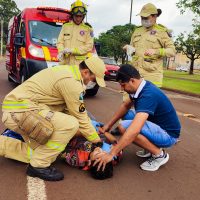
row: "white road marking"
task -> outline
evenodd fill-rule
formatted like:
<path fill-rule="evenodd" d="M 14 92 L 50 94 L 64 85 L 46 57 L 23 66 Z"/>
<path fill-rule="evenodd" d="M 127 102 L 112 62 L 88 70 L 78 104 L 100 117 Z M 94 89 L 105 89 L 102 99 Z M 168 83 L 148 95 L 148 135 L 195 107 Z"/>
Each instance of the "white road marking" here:
<path fill-rule="evenodd" d="M 44 181 L 38 178 L 33 178 L 29 176 L 27 176 L 27 194 L 28 200 L 47 200 L 46 190 L 45 183 Z"/>
<path fill-rule="evenodd" d="M 177 111 L 177 113 L 178 115 L 189 119 L 196 122 L 200 123 L 200 119 L 199 118 L 191 117 L 188 116 L 184 113 Z"/>

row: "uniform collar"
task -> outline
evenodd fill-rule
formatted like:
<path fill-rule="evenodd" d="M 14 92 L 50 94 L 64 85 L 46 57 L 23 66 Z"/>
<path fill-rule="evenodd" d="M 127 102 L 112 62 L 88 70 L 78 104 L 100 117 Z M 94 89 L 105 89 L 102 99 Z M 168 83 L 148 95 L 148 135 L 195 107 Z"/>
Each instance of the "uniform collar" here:
<path fill-rule="evenodd" d="M 133 98 L 138 98 L 138 97 L 140 93 L 144 87 L 146 83 L 146 82 L 143 78 L 142 81 L 139 86 L 135 94 L 131 94 L 129 95 Z"/>

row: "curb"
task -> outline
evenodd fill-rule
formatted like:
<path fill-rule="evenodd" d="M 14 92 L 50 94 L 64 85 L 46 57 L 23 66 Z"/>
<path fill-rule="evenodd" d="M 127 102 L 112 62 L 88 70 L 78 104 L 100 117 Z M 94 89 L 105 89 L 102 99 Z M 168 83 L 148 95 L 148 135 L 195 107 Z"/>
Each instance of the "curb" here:
<path fill-rule="evenodd" d="M 170 91 L 181 94 L 190 96 L 200 98 L 200 95 L 198 94 L 196 94 L 188 92 L 178 90 L 174 89 L 167 88 L 163 87 L 160 88 L 163 90 Z"/>

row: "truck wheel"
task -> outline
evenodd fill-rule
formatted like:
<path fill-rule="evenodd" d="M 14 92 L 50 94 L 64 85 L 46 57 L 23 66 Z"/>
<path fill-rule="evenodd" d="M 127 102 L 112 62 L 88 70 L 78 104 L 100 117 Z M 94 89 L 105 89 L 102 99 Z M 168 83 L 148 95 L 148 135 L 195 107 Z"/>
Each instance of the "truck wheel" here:
<path fill-rule="evenodd" d="M 28 75 L 26 67 L 24 66 L 21 71 L 20 75 L 20 79 L 21 81 L 20 82 L 22 83 L 26 80 L 28 79 Z"/>
<path fill-rule="evenodd" d="M 95 88 L 89 89 L 87 89 L 86 92 L 85 96 L 87 97 L 88 96 L 95 96 L 97 94 L 99 87 L 100 86 L 96 84 L 94 87 Z"/>

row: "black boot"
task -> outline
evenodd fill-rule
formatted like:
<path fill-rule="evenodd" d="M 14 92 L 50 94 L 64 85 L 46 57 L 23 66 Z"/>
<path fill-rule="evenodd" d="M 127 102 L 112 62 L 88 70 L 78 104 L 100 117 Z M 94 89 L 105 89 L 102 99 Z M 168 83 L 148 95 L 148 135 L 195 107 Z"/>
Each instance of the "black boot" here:
<path fill-rule="evenodd" d="M 37 177 L 44 180 L 49 181 L 59 181 L 64 179 L 64 177 L 63 173 L 52 167 L 43 168 L 39 168 L 33 167 L 29 164 L 27 168 L 26 174 L 29 176 L 33 177 Z"/>
<path fill-rule="evenodd" d="M 111 131 L 111 134 L 116 136 L 120 136 L 121 135 L 119 130 L 117 126 L 116 128 Z"/>

